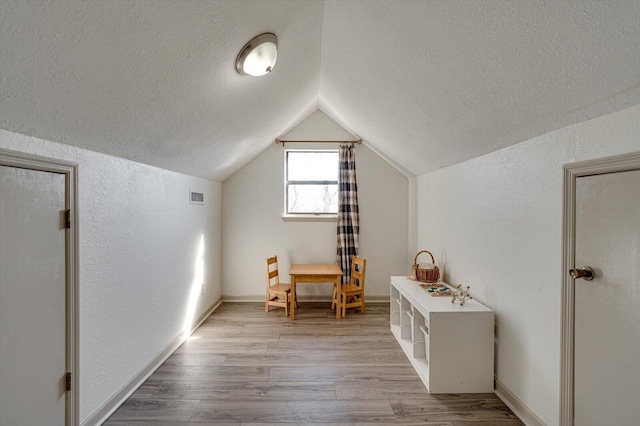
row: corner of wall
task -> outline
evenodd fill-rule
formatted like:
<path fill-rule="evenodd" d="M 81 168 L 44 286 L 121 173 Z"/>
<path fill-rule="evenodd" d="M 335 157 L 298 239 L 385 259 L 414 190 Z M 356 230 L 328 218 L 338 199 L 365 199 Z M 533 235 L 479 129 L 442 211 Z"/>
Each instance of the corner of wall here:
<path fill-rule="evenodd" d="M 413 253 L 418 253 L 418 207 L 417 203 L 418 183 L 418 179 L 415 175 L 408 178 L 408 245 L 408 265 L 411 265 L 413 261 Z"/>
<path fill-rule="evenodd" d="M 524 424 L 528 426 L 547 426 L 531 409 L 497 378 L 495 380 L 495 393 Z"/>

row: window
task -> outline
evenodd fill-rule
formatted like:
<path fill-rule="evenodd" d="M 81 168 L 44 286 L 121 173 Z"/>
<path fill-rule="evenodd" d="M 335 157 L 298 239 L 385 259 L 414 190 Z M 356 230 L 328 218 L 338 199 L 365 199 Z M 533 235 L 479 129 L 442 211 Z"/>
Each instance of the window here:
<path fill-rule="evenodd" d="M 330 215 L 335 215 L 338 211 L 338 165 L 339 155 L 337 150 L 285 150 L 285 214 Z"/>

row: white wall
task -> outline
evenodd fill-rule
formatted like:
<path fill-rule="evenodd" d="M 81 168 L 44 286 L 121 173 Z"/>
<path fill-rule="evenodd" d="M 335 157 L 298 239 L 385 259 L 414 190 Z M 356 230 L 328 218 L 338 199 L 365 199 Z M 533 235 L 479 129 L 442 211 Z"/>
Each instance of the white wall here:
<path fill-rule="evenodd" d="M 223 183 L 223 298 L 237 300 L 264 300 L 265 287 L 264 260 L 274 254 L 278 256 L 282 280 L 289 282 L 288 271 L 291 263 L 336 263 L 336 222 L 285 222 L 282 218 L 284 207 L 284 151 L 282 146 L 274 144 Z M 409 269 L 407 259 L 408 179 L 379 156 L 362 144 L 355 149 L 360 215 L 360 256 L 367 259 L 366 295 L 389 298 L 389 275 L 406 274 Z M 320 111 L 316 111 L 282 138 L 294 140 L 354 140 L 353 136 Z M 303 298 L 330 300 L 331 290 L 329 285 L 299 286 L 298 294 Z M 328 149 L 338 147 L 333 144 L 287 144 L 287 147 Z"/>
<path fill-rule="evenodd" d="M 193 315 L 196 319 L 209 309 L 221 295 L 221 184 L 160 169 L 90 151 L 0 130 L 0 147 L 79 163 L 78 189 L 80 274 L 79 278 L 80 376 L 80 418 L 83 422 L 175 338 L 183 332 L 191 293 L 195 302 Z M 204 243 L 204 276 L 208 286 L 207 294 L 201 295 L 200 282 L 195 282 L 197 257 L 201 238 Z M 204 193 L 206 206 L 189 204 L 189 189 Z"/>
<path fill-rule="evenodd" d="M 496 310 L 497 332 L 497 378 L 546 423 L 553 426 L 559 422 L 560 317 L 562 228 L 562 164 L 640 150 L 640 107 L 635 107 L 555 131 L 494 153 L 418 177 L 418 246 L 432 250 L 444 272 L 444 279 L 453 284 L 470 285 L 473 297 Z"/>

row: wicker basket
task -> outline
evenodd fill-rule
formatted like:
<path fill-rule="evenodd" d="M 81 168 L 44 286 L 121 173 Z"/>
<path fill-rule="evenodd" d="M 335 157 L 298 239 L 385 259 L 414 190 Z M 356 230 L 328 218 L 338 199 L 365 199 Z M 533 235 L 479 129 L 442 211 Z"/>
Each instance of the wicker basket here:
<path fill-rule="evenodd" d="M 432 253 L 426 250 L 422 250 L 416 254 L 412 268 L 413 273 L 414 277 L 417 281 L 433 283 L 438 281 L 439 277 L 439 268 L 435 265 L 435 261 Z M 432 263 L 434 264 L 434 268 L 432 269 L 419 268 L 417 260 L 418 260 L 418 256 L 423 253 L 428 253 L 431 257 Z"/>

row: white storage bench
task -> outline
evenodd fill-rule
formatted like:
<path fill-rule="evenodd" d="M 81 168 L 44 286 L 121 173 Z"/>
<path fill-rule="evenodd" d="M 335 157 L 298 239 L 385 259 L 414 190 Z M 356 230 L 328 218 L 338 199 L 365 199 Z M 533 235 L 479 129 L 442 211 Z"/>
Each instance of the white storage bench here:
<path fill-rule="evenodd" d="M 421 287 L 421 283 L 402 276 L 392 276 L 390 282 L 390 326 L 392 332 L 430 393 L 489 393 L 494 391 L 494 311 L 474 300 L 467 300 L 463 306 L 451 303 L 451 297 L 434 297 Z"/>

